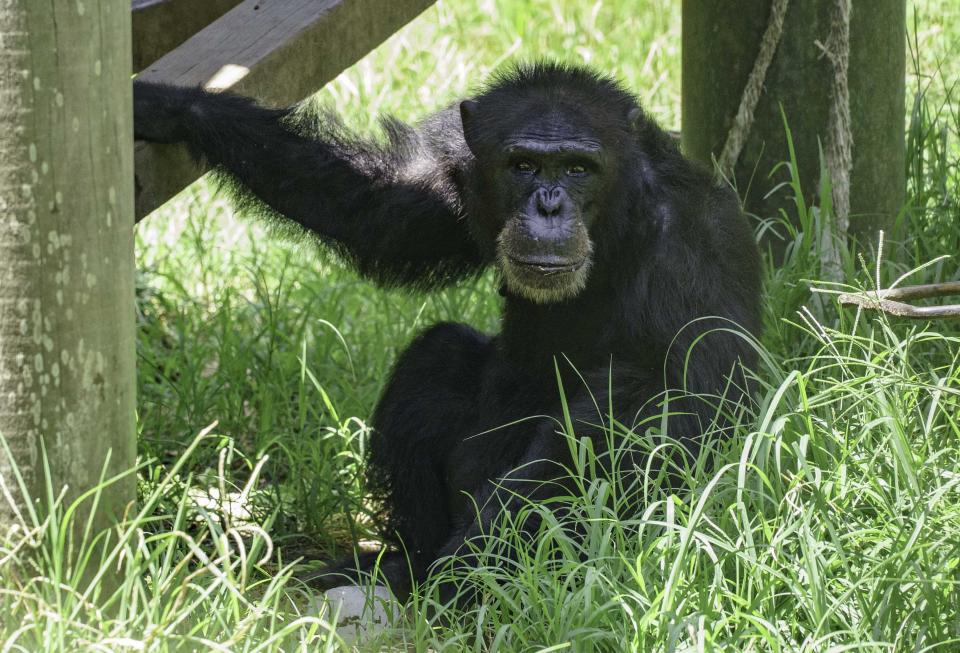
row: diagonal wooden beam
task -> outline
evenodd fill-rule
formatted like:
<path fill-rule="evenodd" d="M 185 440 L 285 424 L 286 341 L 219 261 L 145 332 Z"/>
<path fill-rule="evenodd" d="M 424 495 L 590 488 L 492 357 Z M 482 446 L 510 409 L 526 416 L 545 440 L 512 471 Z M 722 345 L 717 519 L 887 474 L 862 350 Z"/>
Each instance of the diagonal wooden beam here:
<path fill-rule="evenodd" d="M 255 97 L 268 104 L 288 105 L 303 99 L 339 74 L 431 5 L 435 0 L 246 0 L 141 72 L 138 79 L 187 86 L 203 86 L 211 90 L 231 90 Z M 138 142 L 135 149 L 136 219 L 140 220 L 200 176 L 205 171 L 193 164 L 182 146 L 167 146 Z"/>
<path fill-rule="evenodd" d="M 242 0 L 132 0 L 132 25 L 133 71 L 140 71 L 181 44 L 194 34 L 240 3 Z"/>

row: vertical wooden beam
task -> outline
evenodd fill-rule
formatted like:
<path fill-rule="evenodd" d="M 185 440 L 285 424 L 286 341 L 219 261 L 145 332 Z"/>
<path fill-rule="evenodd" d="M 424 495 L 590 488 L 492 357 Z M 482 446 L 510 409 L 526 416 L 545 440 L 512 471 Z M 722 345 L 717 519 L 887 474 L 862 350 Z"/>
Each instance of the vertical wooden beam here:
<path fill-rule="evenodd" d="M 851 232 L 872 241 L 876 230 L 892 223 L 905 201 L 904 97 L 905 89 L 905 0 L 899 0 L 854 1 L 850 29 L 850 60 L 849 81 L 853 139 L 853 167 L 851 177 Z M 776 164 L 789 158 L 780 108 L 781 104 L 790 126 L 799 161 L 799 171 L 810 200 L 818 191 L 819 169 L 819 145 L 826 135 L 831 98 L 829 77 L 833 72 L 816 41 L 825 42 L 830 28 L 830 7 L 834 0 L 793 0 L 789 5 L 780 44 L 768 70 L 753 126 L 734 173 L 747 210 L 763 217 L 774 217 L 782 207 L 791 213 L 790 200 L 783 192 L 766 197 L 771 188 L 784 178 L 782 171 L 774 181 L 767 177 Z M 732 11 L 731 3 L 720 0 L 684 0 L 682 47 L 682 143 L 686 153 L 708 164 L 720 153 L 758 51 L 771 5 L 770 0 L 741 0 Z"/>
<path fill-rule="evenodd" d="M 0 327 L 0 429 L 13 460 L 0 450 L 0 474 L 7 490 L 17 490 L 10 463 L 17 464 L 33 497 L 46 499 L 41 444 L 49 458 L 54 494 L 66 485 L 68 502 L 97 483 L 109 455 L 108 475 L 131 469 L 135 460 L 135 370 L 132 212 L 133 208 L 133 174 L 130 72 L 130 6 L 128 0 L 88 0 L 42 3 L 30 0 L 0 2 Z M 94 523 L 104 527 L 135 498 L 134 477 L 129 477 L 102 495 Z M 0 495 L 0 526 L 18 526 L 30 506 L 11 504 Z"/>

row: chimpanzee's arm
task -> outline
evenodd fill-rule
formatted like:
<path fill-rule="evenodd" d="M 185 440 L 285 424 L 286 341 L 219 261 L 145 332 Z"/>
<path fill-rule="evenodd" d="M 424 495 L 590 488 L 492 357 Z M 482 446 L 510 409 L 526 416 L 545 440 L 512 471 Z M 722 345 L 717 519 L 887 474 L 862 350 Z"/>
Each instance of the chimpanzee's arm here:
<path fill-rule="evenodd" d="M 361 140 L 334 124 L 327 135 L 316 138 L 298 133 L 289 123 L 290 111 L 260 107 L 250 99 L 228 94 L 212 94 L 197 88 L 182 88 L 139 82 L 134 83 L 135 138 L 162 143 L 184 142 L 193 154 L 233 176 L 241 193 L 248 192 L 281 215 L 302 225 L 345 254 L 363 274 L 385 285 L 437 286 L 477 272 L 488 262 L 471 236 L 461 213 L 459 190 L 453 180 L 450 156 L 438 153 L 422 134 L 397 122 L 389 125 L 389 140 L 384 144 Z"/>

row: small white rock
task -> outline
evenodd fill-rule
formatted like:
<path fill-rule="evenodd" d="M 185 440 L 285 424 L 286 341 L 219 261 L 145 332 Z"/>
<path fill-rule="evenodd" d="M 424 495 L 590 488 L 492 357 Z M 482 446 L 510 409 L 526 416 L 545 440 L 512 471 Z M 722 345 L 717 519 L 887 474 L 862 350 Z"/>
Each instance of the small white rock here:
<path fill-rule="evenodd" d="M 337 633 L 345 642 L 351 643 L 361 636 L 368 636 L 381 632 L 389 627 L 391 619 L 395 618 L 399 611 L 399 604 L 392 594 L 385 586 L 377 585 L 372 588 L 368 586 L 341 586 L 326 591 L 322 599 L 318 599 L 317 611 L 320 616 L 332 620 L 336 619 Z"/>

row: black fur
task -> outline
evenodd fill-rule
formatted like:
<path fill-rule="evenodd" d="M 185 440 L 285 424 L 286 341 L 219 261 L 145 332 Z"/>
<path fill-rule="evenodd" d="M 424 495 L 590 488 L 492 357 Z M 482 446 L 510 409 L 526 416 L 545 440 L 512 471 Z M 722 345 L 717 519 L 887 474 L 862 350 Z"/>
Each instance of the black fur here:
<path fill-rule="evenodd" d="M 593 261 L 582 291 L 561 300 L 538 302 L 506 287 L 501 333 L 490 337 L 460 324 L 439 324 L 427 330 L 402 354 L 374 412 L 370 480 L 389 508 L 391 530 L 411 558 L 390 554 L 382 568 L 398 594 L 408 591 L 410 576 L 422 581 L 434 560 L 453 553 L 518 500 L 511 492 L 537 500 L 553 496 L 544 481 L 555 479 L 571 454 L 553 419 L 561 415 L 555 364 L 558 360 L 573 419 L 588 433 L 609 398 L 619 421 L 628 425 L 659 410 L 650 400 L 667 388 L 685 388 L 695 393 L 721 395 L 738 361 L 750 365 L 756 357 L 746 339 L 726 331 L 705 332 L 732 327 L 726 319 L 755 334 L 760 326 L 760 266 L 753 235 L 732 192 L 715 185 L 708 174 L 682 157 L 672 139 L 640 111 L 636 99 L 613 80 L 584 69 L 544 64 L 515 68 L 494 78 L 488 88 L 460 107 L 449 107 L 414 127 L 385 119 L 386 141 L 379 142 L 352 135 L 332 116 L 308 126 L 293 111 L 263 108 L 239 96 L 135 83 L 136 137 L 161 142 L 185 141 L 193 153 L 229 174 L 244 198 L 254 197 L 287 220 L 295 222 L 344 254 L 360 273 L 384 285 L 430 289 L 474 275 L 496 262 L 498 242 L 514 190 L 493 162 L 503 142 L 520 128 L 576 139 L 587 133 L 603 143 L 602 169 L 590 179 L 592 194 L 578 195 L 570 184 L 571 224 L 586 217 Z M 704 404 L 687 402 L 669 422 L 669 433 L 695 449 L 714 412 Z M 524 463 L 497 489 L 493 484 Z M 597 429 L 596 450 L 606 447 Z"/>

